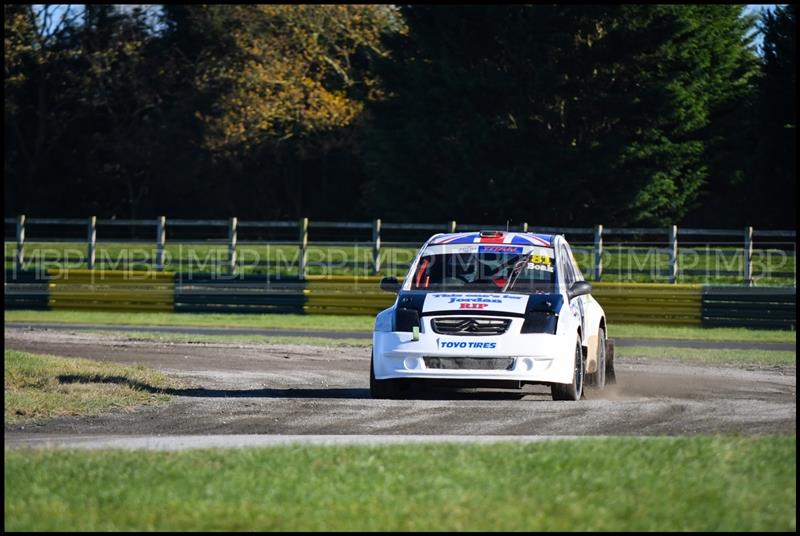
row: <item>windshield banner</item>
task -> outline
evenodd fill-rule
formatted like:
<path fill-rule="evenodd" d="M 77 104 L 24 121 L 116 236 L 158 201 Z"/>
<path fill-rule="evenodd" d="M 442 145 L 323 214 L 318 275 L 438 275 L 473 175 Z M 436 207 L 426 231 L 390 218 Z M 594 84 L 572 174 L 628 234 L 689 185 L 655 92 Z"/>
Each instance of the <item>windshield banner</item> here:
<path fill-rule="evenodd" d="M 422 312 L 453 311 L 489 311 L 508 312 L 524 314 L 528 299 L 528 295 L 493 293 L 431 293 L 426 296 Z"/>
<path fill-rule="evenodd" d="M 499 244 L 497 245 L 488 245 L 475 244 L 471 245 L 433 245 L 425 249 L 424 256 L 448 254 L 485 254 L 489 253 L 498 254 L 526 254 L 531 252 L 536 247 L 530 246 L 516 246 Z"/>

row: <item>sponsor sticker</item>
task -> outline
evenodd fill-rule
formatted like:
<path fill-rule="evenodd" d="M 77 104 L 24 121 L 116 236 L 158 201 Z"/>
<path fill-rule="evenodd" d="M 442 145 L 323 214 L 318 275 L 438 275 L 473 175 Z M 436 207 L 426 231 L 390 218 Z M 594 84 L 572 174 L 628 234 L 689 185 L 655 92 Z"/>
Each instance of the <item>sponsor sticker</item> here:
<path fill-rule="evenodd" d="M 517 246 L 499 245 L 480 245 L 478 251 L 480 253 L 495 253 L 516 254 L 520 254 L 524 253 L 525 248 Z"/>
<path fill-rule="evenodd" d="M 502 303 L 502 299 L 490 297 L 464 297 L 460 295 L 455 295 L 450 297 L 449 301 L 446 303 L 470 303 L 468 302 L 477 303 Z"/>
<path fill-rule="evenodd" d="M 438 347 L 446 349 L 495 349 L 497 346 L 497 342 L 490 342 L 456 341 L 438 340 L 437 338 Z"/>
<path fill-rule="evenodd" d="M 431 293 L 426 296 L 423 308 L 423 312 L 454 310 L 472 310 L 523 313 L 527 300 L 527 296 L 518 294 L 486 293 Z"/>

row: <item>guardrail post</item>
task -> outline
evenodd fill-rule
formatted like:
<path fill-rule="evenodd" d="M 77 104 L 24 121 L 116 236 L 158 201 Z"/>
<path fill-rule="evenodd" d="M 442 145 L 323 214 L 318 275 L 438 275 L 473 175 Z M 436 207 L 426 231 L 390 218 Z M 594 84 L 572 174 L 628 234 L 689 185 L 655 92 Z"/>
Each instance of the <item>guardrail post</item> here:
<path fill-rule="evenodd" d="M 677 225 L 673 225 L 669 227 L 669 240 L 670 262 L 670 283 L 677 283 L 678 266 L 678 254 L 677 231 Z"/>
<path fill-rule="evenodd" d="M 380 243 L 381 219 L 378 218 L 373 221 L 372 237 L 373 243 L 373 274 L 377 275 L 380 271 L 381 267 L 380 256 Z"/>
<path fill-rule="evenodd" d="M 743 276 L 745 286 L 753 286 L 752 271 L 753 241 L 752 243 L 753 231 L 753 226 L 745 227 L 744 238 L 744 272 Z"/>
<path fill-rule="evenodd" d="M 456 231 L 456 222 L 455 220 L 451 220 L 449 223 L 449 233 L 455 233 Z"/>
<path fill-rule="evenodd" d="M 602 262 L 603 244 L 602 240 L 603 226 L 602 224 L 597 224 L 594 229 L 594 280 L 598 281 L 601 280 L 602 274 Z"/>
<path fill-rule="evenodd" d="M 25 215 L 20 215 L 17 220 L 16 235 L 16 241 L 15 264 L 17 271 L 21 271 L 23 266 L 24 258 L 25 227 L 26 217 Z"/>
<path fill-rule="evenodd" d="M 308 228 L 309 222 L 308 218 L 301 218 L 299 222 L 299 275 L 300 279 L 305 279 L 306 275 L 307 254 L 308 236 Z"/>
<path fill-rule="evenodd" d="M 96 252 L 96 216 L 91 216 L 88 221 L 88 235 L 87 258 L 87 266 L 89 270 L 93 270 L 95 268 Z"/>
<path fill-rule="evenodd" d="M 162 216 L 157 219 L 156 253 L 156 257 L 155 262 L 157 271 L 163 271 L 164 267 L 165 253 L 165 244 L 166 222 L 165 216 Z"/>
<path fill-rule="evenodd" d="M 236 266 L 236 255 L 237 233 L 237 229 L 238 221 L 237 217 L 231 217 L 229 223 L 228 250 L 228 271 L 232 273 L 235 272 Z"/>

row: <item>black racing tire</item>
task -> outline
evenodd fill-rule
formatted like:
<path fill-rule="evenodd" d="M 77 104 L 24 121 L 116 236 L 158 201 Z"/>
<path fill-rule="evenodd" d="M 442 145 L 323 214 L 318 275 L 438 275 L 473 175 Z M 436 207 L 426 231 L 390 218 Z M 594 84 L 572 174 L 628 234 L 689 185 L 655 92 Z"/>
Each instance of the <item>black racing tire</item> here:
<path fill-rule="evenodd" d="M 586 384 L 601 390 L 605 388 L 607 377 L 607 358 L 605 329 L 601 327 L 598 332 L 598 341 L 597 345 L 598 351 L 597 366 L 597 370 L 593 373 L 586 375 Z"/>
<path fill-rule="evenodd" d="M 370 396 L 374 399 L 387 399 L 398 398 L 400 394 L 397 380 L 376 380 L 374 373 L 374 365 L 373 358 L 371 358 L 370 369 Z"/>
<path fill-rule="evenodd" d="M 606 339 L 606 385 L 612 385 L 617 383 L 614 365 L 614 359 L 615 347 L 613 339 Z"/>
<path fill-rule="evenodd" d="M 575 365 L 572 383 L 568 384 L 553 383 L 551 386 L 551 395 L 553 400 L 579 401 L 583 395 L 584 380 L 585 374 L 585 363 L 583 357 L 583 353 L 581 348 L 580 339 L 577 339 L 574 360 Z"/>

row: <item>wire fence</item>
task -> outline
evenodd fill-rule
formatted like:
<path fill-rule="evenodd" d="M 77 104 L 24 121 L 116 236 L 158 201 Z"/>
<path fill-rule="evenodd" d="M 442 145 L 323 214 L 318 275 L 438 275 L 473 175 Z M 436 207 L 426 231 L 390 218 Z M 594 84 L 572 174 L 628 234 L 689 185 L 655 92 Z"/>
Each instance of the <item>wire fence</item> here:
<path fill-rule="evenodd" d="M 796 286 L 796 234 L 795 230 L 723 229 L 680 228 L 676 225 L 660 228 L 540 227 L 523 223 L 508 225 L 442 223 L 390 223 L 378 219 L 367 222 L 339 222 L 302 219 L 295 221 L 249 221 L 236 218 L 212 220 L 160 218 L 129 220 L 86 218 L 28 218 L 22 215 L 4 220 L 5 268 L 11 271 L 85 268 L 112 270 L 150 270 L 205 274 L 229 278 L 254 275 L 298 277 L 336 275 L 404 275 L 421 244 L 432 234 L 494 229 L 549 234 L 563 234 L 571 245 L 577 261 L 588 280 L 597 281 L 735 284 L 749 286 Z"/>

